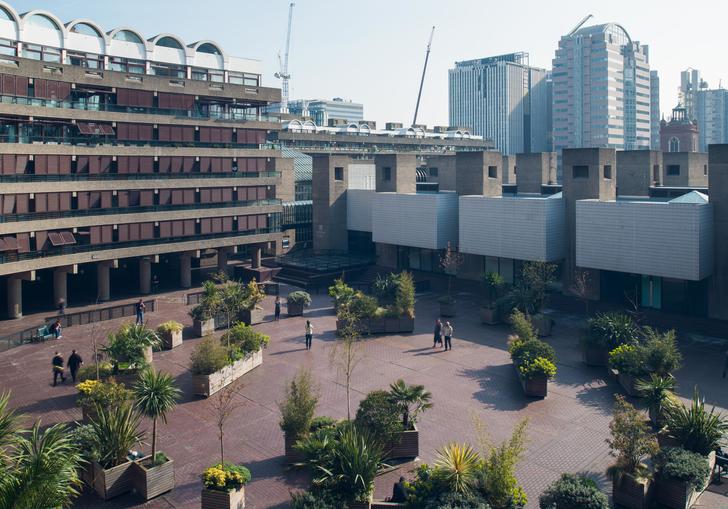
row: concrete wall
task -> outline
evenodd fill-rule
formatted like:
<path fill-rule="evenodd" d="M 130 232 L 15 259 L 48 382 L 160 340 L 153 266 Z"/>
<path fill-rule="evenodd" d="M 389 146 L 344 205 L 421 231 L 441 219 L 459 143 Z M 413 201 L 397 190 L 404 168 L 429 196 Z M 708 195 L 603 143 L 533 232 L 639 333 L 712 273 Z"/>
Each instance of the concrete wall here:
<path fill-rule="evenodd" d="M 516 165 L 517 163 L 515 155 L 502 155 L 502 184 L 516 184 Z"/>
<path fill-rule="evenodd" d="M 312 193 L 313 197 L 313 242 L 314 250 L 319 251 L 327 250 L 344 251 L 348 250 L 346 189 L 348 184 L 348 169 L 351 159 L 347 156 L 335 156 L 315 155 L 313 159 Z M 342 168 L 343 180 L 335 180 L 336 168 Z"/>
<path fill-rule="evenodd" d="M 347 217 L 347 226 L 348 230 L 372 232 L 372 209 L 374 200 L 376 196 L 376 192 L 372 190 L 358 189 L 348 189 L 346 193 Z"/>
<path fill-rule="evenodd" d="M 379 155 L 375 156 L 376 173 L 376 192 L 416 193 L 416 169 L 418 165 L 416 155 L 412 154 L 395 154 L 393 155 Z M 389 180 L 386 177 L 387 170 L 389 173 Z"/>
<path fill-rule="evenodd" d="M 728 321 L 728 145 L 710 145 L 709 150 L 710 161 L 709 180 L 710 203 L 713 209 L 714 247 L 714 272 L 710 287 L 709 316 Z"/>
<path fill-rule="evenodd" d="M 427 182 L 434 182 L 438 183 L 440 191 L 456 191 L 456 158 L 455 154 L 447 154 L 449 155 L 431 156 L 426 157 L 426 162 L 428 169 L 433 168 L 437 168 L 438 174 L 437 176 L 428 175 Z"/>
<path fill-rule="evenodd" d="M 708 163 L 708 154 L 700 152 L 663 152 L 663 185 L 670 187 L 708 187 L 708 177 L 707 173 Z M 668 175 L 670 165 L 680 166 L 679 175 Z"/>
<path fill-rule="evenodd" d="M 576 232 L 576 266 L 621 272 L 696 281 L 709 276 L 713 271 L 713 237 L 712 208 L 710 204 L 633 201 L 602 202 L 597 200 L 577 201 Z"/>
<path fill-rule="evenodd" d="M 538 153 L 516 154 L 516 170 L 515 177 L 518 189 L 518 193 L 526 193 L 541 194 L 541 185 L 556 184 L 557 180 L 556 169 L 557 171 L 557 160 L 556 153 L 552 152 L 542 152 Z"/>
<path fill-rule="evenodd" d="M 349 172 L 348 189 L 374 190 L 376 187 L 376 168 L 373 161 L 365 160 L 360 161 L 352 161 L 349 167 Z"/>
<path fill-rule="evenodd" d="M 564 232 L 565 226 L 564 203 L 559 194 L 546 198 L 460 196 L 460 215 L 459 219 L 460 237 L 460 252 L 521 260 L 554 262 L 564 257 Z"/>
<path fill-rule="evenodd" d="M 618 151 L 616 155 L 617 159 L 617 193 L 621 196 L 649 196 L 649 189 L 651 185 L 662 185 L 663 171 L 663 161 L 662 152 L 656 151 L 635 150 L 633 151 Z"/>
<path fill-rule="evenodd" d="M 458 152 L 456 156 L 456 190 L 459 195 L 501 196 L 502 192 L 502 155 L 498 152 Z M 492 167 L 496 173 L 494 177 L 489 173 Z"/>

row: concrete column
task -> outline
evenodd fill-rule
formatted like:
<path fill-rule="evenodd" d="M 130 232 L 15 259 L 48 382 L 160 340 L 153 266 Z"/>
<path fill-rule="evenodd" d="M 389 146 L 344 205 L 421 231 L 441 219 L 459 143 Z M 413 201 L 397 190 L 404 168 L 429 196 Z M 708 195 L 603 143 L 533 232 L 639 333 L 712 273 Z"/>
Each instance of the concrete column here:
<path fill-rule="evenodd" d="M 222 272 L 228 275 L 228 253 L 229 248 L 217 248 L 217 268 L 218 272 Z"/>
<path fill-rule="evenodd" d="M 257 269 L 261 267 L 262 250 L 261 246 L 257 245 L 253 245 L 251 248 L 251 268 Z"/>
<path fill-rule="evenodd" d="M 12 319 L 22 318 L 22 279 L 11 276 L 7 278 L 7 295 L 8 317 Z"/>
<path fill-rule="evenodd" d="M 53 271 L 54 306 L 58 306 L 63 300 L 68 306 L 67 291 L 67 274 L 68 272 L 66 268 L 59 268 Z"/>
<path fill-rule="evenodd" d="M 350 156 L 315 155 L 312 161 L 312 170 L 313 224 L 317 226 L 313 230 L 313 246 L 315 251 L 344 251 L 348 250 L 347 239 L 347 207 L 346 194 L 348 183 L 349 167 L 353 164 Z"/>
<path fill-rule="evenodd" d="M 151 294 L 151 259 L 147 257 L 142 257 L 139 261 L 139 286 L 141 294 Z"/>
<path fill-rule="evenodd" d="M 182 253 L 180 256 L 180 286 L 183 288 L 191 288 L 191 260 L 192 256 L 188 253 Z"/>
<path fill-rule="evenodd" d="M 102 302 L 110 300 L 110 271 L 111 265 L 106 262 L 99 262 L 97 265 L 97 299 Z"/>

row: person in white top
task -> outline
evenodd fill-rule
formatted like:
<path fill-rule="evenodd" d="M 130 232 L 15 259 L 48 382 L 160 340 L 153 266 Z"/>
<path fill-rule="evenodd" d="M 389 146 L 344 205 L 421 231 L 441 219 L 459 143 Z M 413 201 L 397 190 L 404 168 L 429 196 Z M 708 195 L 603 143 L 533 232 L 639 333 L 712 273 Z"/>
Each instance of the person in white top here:
<path fill-rule="evenodd" d="M 306 321 L 305 331 L 305 335 L 306 349 L 310 351 L 312 344 L 313 326 L 310 320 Z"/>
<path fill-rule="evenodd" d="M 444 338 L 444 345 L 445 351 L 452 350 L 451 340 L 453 333 L 453 327 L 448 320 L 443 327 L 442 331 Z"/>

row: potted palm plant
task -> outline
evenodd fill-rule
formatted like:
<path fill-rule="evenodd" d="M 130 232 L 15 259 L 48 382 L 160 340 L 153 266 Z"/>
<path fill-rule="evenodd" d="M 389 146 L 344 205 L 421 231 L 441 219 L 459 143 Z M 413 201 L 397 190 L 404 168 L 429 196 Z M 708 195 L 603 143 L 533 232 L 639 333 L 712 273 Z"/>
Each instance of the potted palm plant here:
<path fill-rule="evenodd" d="M 318 402 L 318 397 L 309 370 L 301 369 L 290 381 L 287 385 L 284 400 L 278 404 L 281 415 L 280 426 L 284 433 L 284 442 L 286 462 L 290 464 L 299 463 L 303 460 L 302 454 L 294 448 L 296 441 L 308 434 L 311 428 Z"/>
<path fill-rule="evenodd" d="M 168 350 L 176 347 L 182 345 L 182 337 L 183 325 L 180 323 L 172 320 L 160 324 L 157 328 L 157 332 L 162 342 L 162 347 Z"/>
<path fill-rule="evenodd" d="M 214 281 L 208 280 L 203 283 L 203 291 L 199 303 L 188 313 L 193 320 L 193 329 L 198 337 L 202 337 L 213 334 L 215 330 L 215 318 L 220 309 L 222 303 L 220 292 Z"/>
<path fill-rule="evenodd" d="M 616 462 L 606 471 L 613 484 L 613 497 L 615 504 L 631 509 L 648 509 L 650 502 L 650 491 L 651 473 L 646 465 L 642 461 L 643 457 L 656 453 L 658 449 L 657 441 L 654 435 L 650 433 L 641 413 L 621 396 L 617 394 L 613 419 L 610 424 L 611 439 L 607 439 L 612 457 L 616 457 Z"/>
<path fill-rule="evenodd" d="M 144 435 L 139 429 L 141 417 L 129 401 L 113 407 L 102 407 L 97 405 L 95 412 L 96 416 L 91 421 L 98 459 L 93 464 L 93 486 L 98 495 L 105 500 L 121 495 L 131 490 L 133 486 L 131 473 L 132 463 L 127 456 L 128 452 L 142 440 Z"/>
<path fill-rule="evenodd" d="M 253 325 L 263 322 L 263 309 L 259 305 L 265 298 L 265 294 L 258 283 L 252 278 L 244 289 L 239 319 L 247 325 Z"/>
<path fill-rule="evenodd" d="M 655 498 L 663 507 L 674 509 L 688 509 L 694 505 L 709 483 L 712 470 L 707 459 L 703 455 L 681 448 L 664 448 L 656 457 L 656 467 Z"/>
<path fill-rule="evenodd" d="M 298 291 L 290 292 L 287 297 L 287 312 L 289 316 L 303 316 L 304 308 L 310 307 L 311 301 L 311 297 L 309 293 L 300 290 Z"/>
<path fill-rule="evenodd" d="M 483 280 L 486 287 L 487 294 L 487 298 L 480 310 L 481 323 L 485 324 L 494 325 L 500 322 L 497 303 L 501 292 L 505 285 L 505 281 L 499 273 L 493 272 L 489 272 L 484 275 Z"/>
<path fill-rule="evenodd" d="M 141 374 L 137 383 L 133 389 L 136 407 L 141 413 L 152 420 L 152 432 L 151 455 L 135 461 L 133 467 L 133 481 L 136 490 L 146 501 L 174 488 L 175 478 L 173 460 L 163 453 L 157 451 L 157 422 L 160 417 L 166 425 L 167 419 L 167 414 L 174 406 L 180 395 L 179 389 L 175 386 L 173 378 L 168 374 L 148 369 Z"/>
<path fill-rule="evenodd" d="M 152 361 L 154 348 L 159 348 L 161 341 L 156 332 L 142 324 L 127 323 L 123 325 L 115 332 L 109 335 L 107 346 L 102 349 L 110 358 L 113 366 L 114 376 L 123 381 L 132 381 L 138 371 L 149 365 Z"/>
<path fill-rule="evenodd" d="M 608 363 L 608 355 L 611 350 L 624 344 L 635 344 L 638 336 L 638 329 L 631 317 L 623 313 L 609 312 L 611 313 L 600 313 L 588 321 L 586 333 L 581 341 L 583 360 L 589 366 L 605 367 Z"/>
<path fill-rule="evenodd" d="M 419 456 L 419 433 L 416 424 L 420 414 L 433 406 L 431 393 L 425 390 L 424 385 L 407 385 L 404 380 L 400 379 L 390 385 L 390 391 L 391 398 L 401 413 L 402 430 L 394 440 L 389 454 L 389 458 L 415 458 Z"/>
<path fill-rule="evenodd" d="M 642 395 L 648 408 L 648 415 L 651 422 L 654 427 L 659 428 L 664 424 L 664 414 L 667 407 L 674 404 L 678 401 L 674 393 L 676 386 L 676 379 L 670 375 L 662 376 L 655 373 L 650 373 L 649 378 L 638 380 L 635 385 L 636 390 Z"/>

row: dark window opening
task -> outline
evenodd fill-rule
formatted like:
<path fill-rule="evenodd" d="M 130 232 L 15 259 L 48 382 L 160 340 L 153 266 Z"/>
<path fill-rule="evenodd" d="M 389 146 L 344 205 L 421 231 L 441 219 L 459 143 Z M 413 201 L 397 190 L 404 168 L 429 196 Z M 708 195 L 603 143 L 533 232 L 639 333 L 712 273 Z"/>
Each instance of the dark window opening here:
<path fill-rule="evenodd" d="M 339 181 L 343 181 L 344 179 L 344 174 L 343 167 L 335 167 L 334 170 L 334 180 Z"/>
<path fill-rule="evenodd" d="M 390 181 L 391 179 L 391 167 L 384 167 L 383 170 L 383 180 L 386 181 Z"/>
<path fill-rule="evenodd" d="M 497 166 L 488 166 L 488 177 L 491 178 L 497 178 Z"/>
<path fill-rule="evenodd" d="M 654 165 L 653 168 L 653 180 L 656 182 L 660 181 L 659 180 L 660 170 L 660 166 L 658 165 Z"/>
<path fill-rule="evenodd" d="M 703 172 L 706 177 L 708 174 L 708 165 L 704 165 Z"/>
<path fill-rule="evenodd" d="M 438 168 L 432 167 L 434 168 L 429 168 L 429 175 L 433 177 L 437 177 L 438 175 Z"/>
<path fill-rule="evenodd" d="M 572 167 L 573 177 L 574 179 L 589 178 L 589 167 L 586 165 L 576 165 Z"/>
<path fill-rule="evenodd" d="M 670 176 L 679 176 L 680 174 L 680 165 L 668 165 L 667 168 L 667 175 Z"/>
<path fill-rule="evenodd" d="M 603 172 L 603 178 L 606 179 L 611 180 L 612 178 L 612 169 L 611 165 L 604 165 Z"/>

